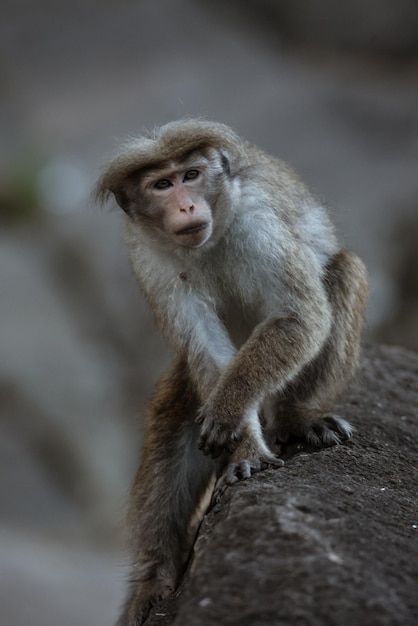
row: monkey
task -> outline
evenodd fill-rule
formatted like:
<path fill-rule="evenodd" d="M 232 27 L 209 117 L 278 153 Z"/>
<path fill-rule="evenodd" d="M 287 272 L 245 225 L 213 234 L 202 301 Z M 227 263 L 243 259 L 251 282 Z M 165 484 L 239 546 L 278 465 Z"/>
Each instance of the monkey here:
<path fill-rule="evenodd" d="M 215 475 L 220 492 L 264 469 L 281 467 L 280 446 L 291 438 L 303 438 L 314 447 L 333 446 L 350 438 L 354 430 L 346 420 L 330 412 L 334 401 L 350 380 L 357 366 L 368 291 L 367 270 L 358 256 L 340 246 L 326 209 L 317 201 L 291 167 L 241 138 L 227 125 L 202 119 L 184 119 L 164 125 L 121 146 L 98 180 L 95 195 L 102 204 L 112 196 L 125 214 L 126 238 L 132 270 L 161 330 L 173 350 L 173 363 L 157 384 L 148 408 L 143 456 L 132 488 L 128 517 L 131 534 L 132 566 L 128 595 L 117 626 L 142 625 L 153 603 L 175 591 L 191 551 L 190 519 Z"/>

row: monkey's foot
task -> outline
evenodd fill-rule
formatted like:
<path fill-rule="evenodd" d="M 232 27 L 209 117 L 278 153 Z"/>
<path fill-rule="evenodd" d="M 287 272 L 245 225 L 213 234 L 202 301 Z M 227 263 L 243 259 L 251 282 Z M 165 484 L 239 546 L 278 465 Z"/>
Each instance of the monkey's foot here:
<path fill-rule="evenodd" d="M 117 626 L 141 626 L 147 619 L 151 609 L 154 605 L 174 591 L 174 586 L 168 586 L 155 580 L 141 584 L 129 594 L 122 613 L 117 623 Z"/>
<path fill-rule="evenodd" d="M 117 623 L 117 626 L 140 626 L 144 623 L 148 616 L 151 608 L 156 600 L 153 598 L 145 598 L 141 599 L 138 597 L 126 605 L 124 610 Z"/>
<path fill-rule="evenodd" d="M 347 421 L 337 415 L 327 414 L 320 417 L 314 418 L 310 417 L 302 421 L 300 415 L 295 419 L 293 424 L 290 419 L 283 424 L 279 426 L 277 435 L 280 442 L 287 443 L 290 437 L 304 438 L 308 444 L 316 448 L 335 446 L 347 440 L 352 436 L 354 429 Z"/>
<path fill-rule="evenodd" d="M 232 485 L 239 481 L 248 479 L 254 474 L 269 468 L 279 468 L 284 465 L 284 461 L 272 454 L 268 455 L 264 454 L 257 457 L 230 462 L 223 473 L 218 480 L 215 487 L 213 498 L 213 502 L 217 502 L 226 490 L 228 486 Z"/>

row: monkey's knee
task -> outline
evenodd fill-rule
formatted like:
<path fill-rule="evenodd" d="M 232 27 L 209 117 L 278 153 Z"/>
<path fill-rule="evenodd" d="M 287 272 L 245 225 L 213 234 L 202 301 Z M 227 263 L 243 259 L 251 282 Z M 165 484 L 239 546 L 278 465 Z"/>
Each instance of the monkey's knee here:
<path fill-rule="evenodd" d="M 330 299 L 338 308 L 342 307 L 343 311 L 346 310 L 354 309 L 362 315 L 366 306 L 369 287 L 368 284 L 368 275 L 366 267 L 362 260 L 353 252 L 346 250 L 341 250 L 330 259 L 326 267 L 325 284 Z"/>
<path fill-rule="evenodd" d="M 333 323 L 329 339 L 322 353 L 323 358 L 319 360 L 318 367 L 329 374 L 321 376 L 326 382 L 335 381 L 331 386 L 338 391 L 342 383 L 350 379 L 356 370 L 359 356 L 361 336 L 364 324 L 368 294 L 368 279 L 366 267 L 360 258 L 353 252 L 342 250 L 332 257 L 328 263 L 324 282 L 333 311 Z"/>

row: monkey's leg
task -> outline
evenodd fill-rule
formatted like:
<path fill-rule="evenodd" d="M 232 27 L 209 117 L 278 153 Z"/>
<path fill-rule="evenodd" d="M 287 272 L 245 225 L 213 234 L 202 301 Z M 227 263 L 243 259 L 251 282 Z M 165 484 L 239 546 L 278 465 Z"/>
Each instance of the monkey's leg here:
<path fill-rule="evenodd" d="M 198 428 L 194 423 L 197 407 L 197 398 L 184 363 L 179 362 L 159 381 L 150 405 L 146 437 L 142 461 L 132 489 L 129 517 L 132 547 L 132 567 L 129 592 L 118 626 L 139 626 L 146 618 L 150 608 L 155 601 L 171 593 L 177 586 L 191 547 L 190 526 L 191 519 L 215 471 L 215 462 L 203 456 L 197 447 Z"/>
<path fill-rule="evenodd" d="M 292 381 L 282 397 L 278 400 L 275 413 L 275 425 L 278 441 L 285 442 L 292 436 L 303 437 L 312 445 L 316 446 L 337 444 L 351 436 L 352 428 L 348 422 L 340 417 L 327 413 L 337 394 L 342 390 L 354 373 L 358 363 L 361 331 L 363 325 L 368 289 L 366 270 L 362 262 L 355 254 L 346 251 L 342 251 L 332 257 L 327 266 L 324 282 L 333 312 L 333 320 L 330 334 L 318 357 L 303 368 L 296 380 Z"/>

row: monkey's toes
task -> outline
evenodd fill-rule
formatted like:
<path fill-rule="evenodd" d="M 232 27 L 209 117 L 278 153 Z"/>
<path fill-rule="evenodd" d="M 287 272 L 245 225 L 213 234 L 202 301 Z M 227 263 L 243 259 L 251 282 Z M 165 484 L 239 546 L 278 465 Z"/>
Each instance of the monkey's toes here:
<path fill-rule="evenodd" d="M 336 415 L 328 414 L 323 417 L 323 419 L 331 429 L 338 433 L 342 441 L 350 439 L 354 432 L 354 427 L 347 421 L 341 417 Z"/>
<path fill-rule="evenodd" d="M 306 435 L 306 440 L 312 445 L 316 447 L 324 446 L 328 447 L 340 444 L 343 441 L 348 440 L 352 435 L 355 429 L 345 420 L 339 416 L 328 414 L 330 415 L 325 415 L 319 420 L 312 423 L 308 429 Z"/>
<path fill-rule="evenodd" d="M 116 626 L 142 626 L 145 622 L 156 599 L 152 598 L 147 598 L 143 599 L 139 599 L 126 606 L 124 612 L 119 619 Z"/>

